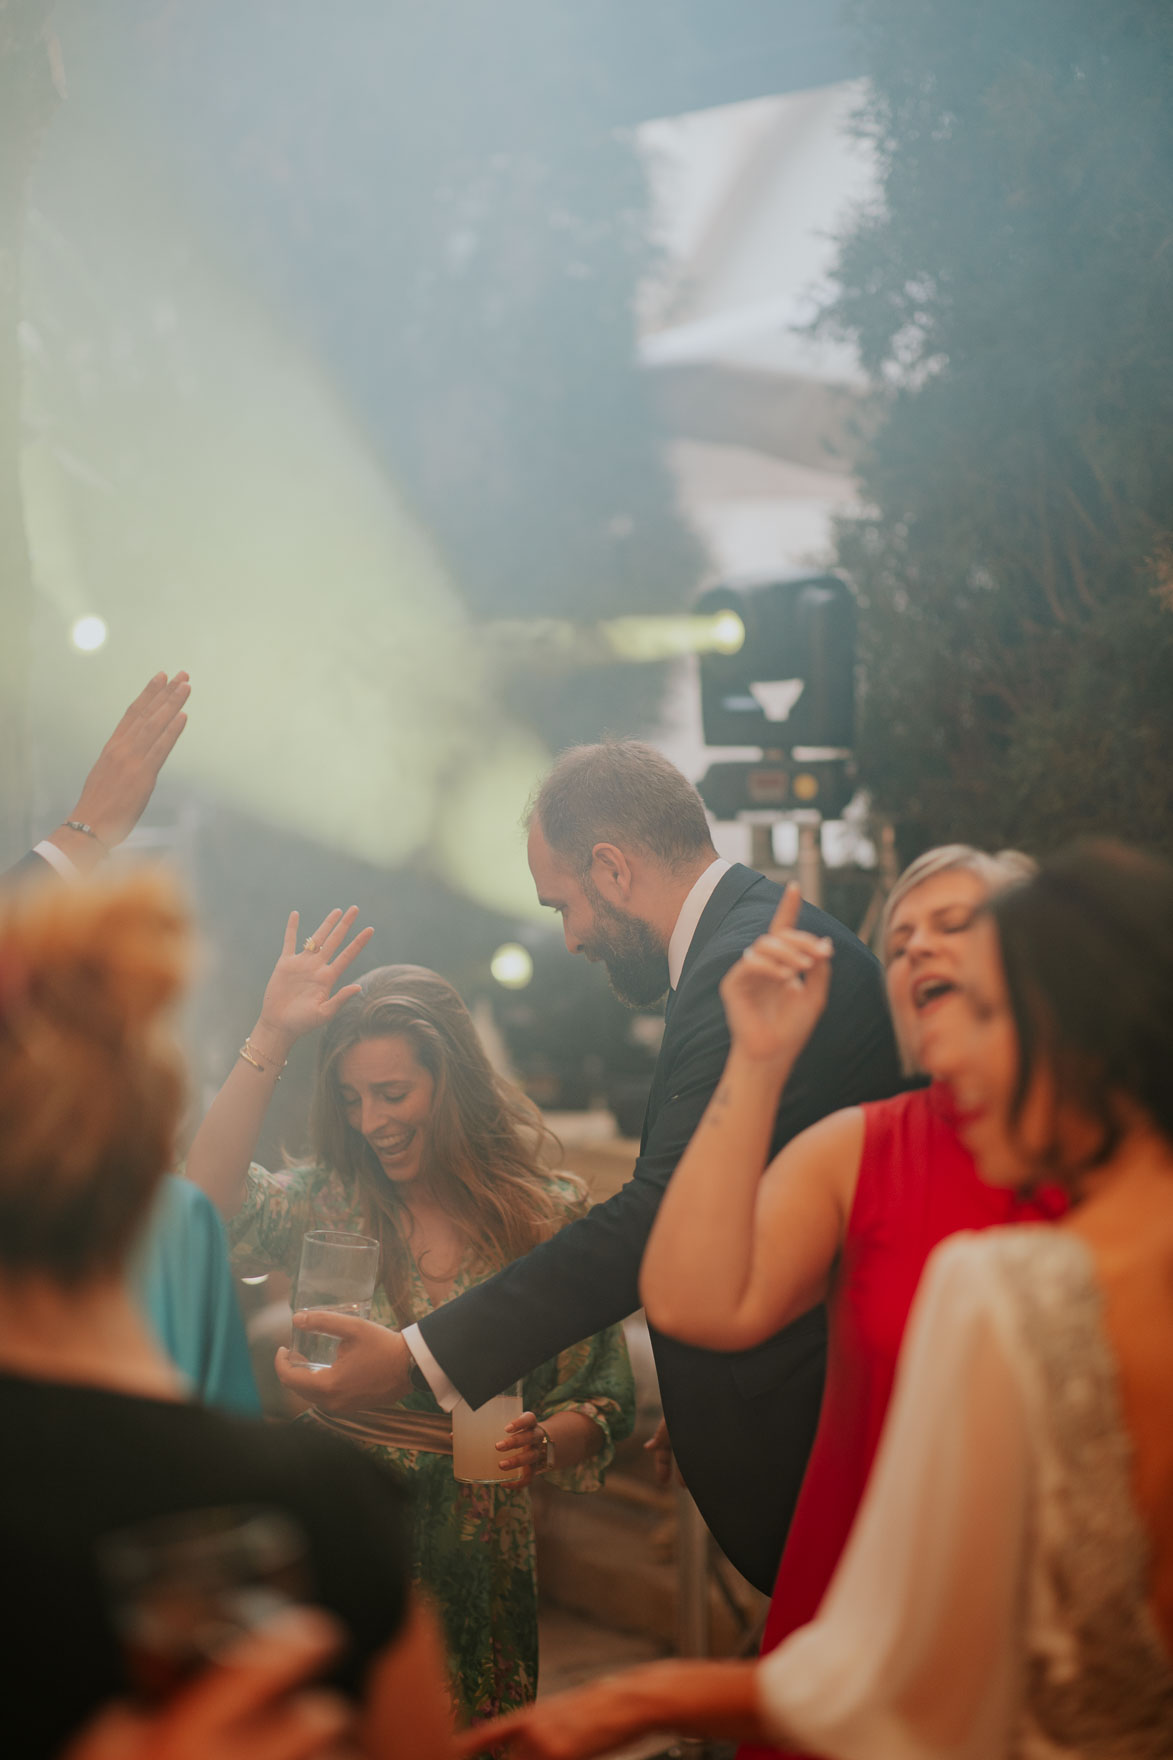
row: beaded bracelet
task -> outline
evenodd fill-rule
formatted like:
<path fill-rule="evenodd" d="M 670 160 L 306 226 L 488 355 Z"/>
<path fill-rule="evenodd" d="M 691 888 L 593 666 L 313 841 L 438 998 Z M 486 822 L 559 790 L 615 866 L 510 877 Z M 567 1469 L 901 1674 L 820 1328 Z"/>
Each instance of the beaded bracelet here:
<path fill-rule="evenodd" d="M 96 842 L 102 850 L 109 854 L 109 847 L 90 825 L 81 821 L 69 820 L 64 822 L 64 828 L 70 829 L 86 836 Z"/>

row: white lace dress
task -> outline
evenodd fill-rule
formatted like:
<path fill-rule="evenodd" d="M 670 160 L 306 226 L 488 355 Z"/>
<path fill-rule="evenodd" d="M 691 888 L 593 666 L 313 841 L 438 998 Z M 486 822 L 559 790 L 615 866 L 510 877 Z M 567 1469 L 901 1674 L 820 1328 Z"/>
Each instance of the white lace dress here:
<path fill-rule="evenodd" d="M 932 1255 L 913 1311 L 886 1429 L 856 1526 L 817 1618 L 764 1660 L 758 1674 L 763 1715 L 778 1744 L 845 1760 L 1148 1760 L 1173 1756 L 1173 1665 L 1147 1608 L 1148 1546 L 1131 1494 L 1130 1454 L 1091 1256 L 1078 1238 L 1061 1229 L 1021 1227 L 953 1237 Z"/>

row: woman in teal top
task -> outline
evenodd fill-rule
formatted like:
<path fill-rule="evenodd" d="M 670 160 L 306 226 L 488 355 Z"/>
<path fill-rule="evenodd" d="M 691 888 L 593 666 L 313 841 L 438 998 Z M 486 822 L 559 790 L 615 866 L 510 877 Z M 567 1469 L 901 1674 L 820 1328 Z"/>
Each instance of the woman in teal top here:
<path fill-rule="evenodd" d="M 130 1271 L 131 1288 L 160 1344 L 189 1382 L 201 1403 L 253 1416 L 262 1411 L 222 1225 L 209 1198 L 187 1179 L 172 1176 L 163 1180 Z"/>

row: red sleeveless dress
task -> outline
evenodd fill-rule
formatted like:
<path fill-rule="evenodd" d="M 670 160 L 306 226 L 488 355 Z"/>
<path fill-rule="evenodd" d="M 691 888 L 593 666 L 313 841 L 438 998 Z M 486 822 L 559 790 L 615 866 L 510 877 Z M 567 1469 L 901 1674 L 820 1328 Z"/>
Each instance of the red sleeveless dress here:
<path fill-rule="evenodd" d="M 939 1084 L 864 1106 L 865 1134 L 856 1193 L 830 1295 L 827 1372 L 819 1425 L 779 1569 L 762 1645 L 763 1655 L 816 1615 L 857 1514 L 885 1419 L 903 1335 L 919 1279 L 931 1250 L 949 1235 L 1017 1222 L 1054 1219 L 1066 1209 L 1066 1197 L 1055 1188 L 1026 1197 L 982 1183 L 973 1161 L 952 1130 L 950 1091 Z M 745 1746 L 737 1760 L 766 1760 L 778 1750 Z"/>

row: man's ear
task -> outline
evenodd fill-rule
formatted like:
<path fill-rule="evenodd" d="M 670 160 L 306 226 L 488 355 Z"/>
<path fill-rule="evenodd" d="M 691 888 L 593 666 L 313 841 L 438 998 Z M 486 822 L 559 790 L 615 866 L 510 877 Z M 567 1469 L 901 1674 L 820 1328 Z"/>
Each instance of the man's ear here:
<path fill-rule="evenodd" d="M 593 847 L 590 873 L 593 882 L 599 893 L 608 904 L 621 908 L 630 902 L 634 875 L 628 857 L 619 847 L 609 843 L 599 843 Z"/>

